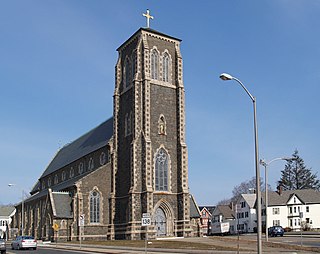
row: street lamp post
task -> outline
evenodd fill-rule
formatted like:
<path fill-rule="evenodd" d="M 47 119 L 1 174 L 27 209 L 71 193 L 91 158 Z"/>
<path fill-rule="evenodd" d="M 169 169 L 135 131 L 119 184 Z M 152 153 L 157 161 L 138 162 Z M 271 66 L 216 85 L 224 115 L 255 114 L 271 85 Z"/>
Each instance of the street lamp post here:
<path fill-rule="evenodd" d="M 285 158 L 279 157 L 281 158 L 276 158 L 268 162 L 265 161 L 267 160 L 262 159 L 261 158 L 260 163 L 265 169 L 265 235 L 267 243 L 268 241 L 268 226 L 267 222 L 268 222 L 267 216 L 268 202 L 268 171 L 267 169 L 269 165 L 273 162 L 278 160 L 282 160 L 289 161 L 293 159 L 294 158 Z"/>
<path fill-rule="evenodd" d="M 21 235 L 25 234 L 24 233 L 24 190 L 22 190 L 22 194 L 21 198 L 22 196 L 21 207 L 22 207 L 21 210 Z M 15 186 L 15 184 L 8 184 L 9 187 L 11 187 Z"/>
<path fill-rule="evenodd" d="M 256 111 L 256 98 L 253 96 L 251 94 L 243 84 L 240 80 L 226 73 L 222 73 L 220 76 L 221 79 L 226 81 L 227 80 L 234 80 L 238 82 L 248 95 L 249 96 L 253 103 L 254 116 L 254 120 L 255 152 L 255 162 L 256 184 L 256 197 L 257 203 L 256 201 L 257 207 L 257 250 L 259 254 L 263 253 L 262 252 L 262 241 L 261 234 L 262 236 L 261 223 L 261 201 L 260 180 L 260 174 L 259 161 L 258 140 L 257 118 Z"/>

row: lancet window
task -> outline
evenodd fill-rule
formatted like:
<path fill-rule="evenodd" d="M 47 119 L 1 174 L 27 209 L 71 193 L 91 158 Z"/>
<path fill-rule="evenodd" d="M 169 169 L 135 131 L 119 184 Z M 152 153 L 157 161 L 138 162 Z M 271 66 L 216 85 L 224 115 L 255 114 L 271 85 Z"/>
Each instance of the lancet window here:
<path fill-rule="evenodd" d="M 162 148 L 157 152 L 155 160 L 155 190 L 158 191 L 168 191 L 168 155 L 164 148 Z"/>
<path fill-rule="evenodd" d="M 100 223 L 100 194 L 98 191 L 94 190 L 90 193 L 90 223 Z"/>
<path fill-rule="evenodd" d="M 163 81 L 165 82 L 169 82 L 170 68 L 170 59 L 168 54 L 166 53 L 164 53 L 162 61 L 163 67 Z"/>
<path fill-rule="evenodd" d="M 124 71 L 123 72 L 124 78 L 125 88 L 129 87 L 131 82 L 130 67 L 130 63 L 128 57 L 125 61 Z"/>
<path fill-rule="evenodd" d="M 158 71 L 159 65 L 159 55 L 158 53 L 154 48 L 151 53 L 151 78 L 157 80 L 158 80 L 159 75 Z"/>

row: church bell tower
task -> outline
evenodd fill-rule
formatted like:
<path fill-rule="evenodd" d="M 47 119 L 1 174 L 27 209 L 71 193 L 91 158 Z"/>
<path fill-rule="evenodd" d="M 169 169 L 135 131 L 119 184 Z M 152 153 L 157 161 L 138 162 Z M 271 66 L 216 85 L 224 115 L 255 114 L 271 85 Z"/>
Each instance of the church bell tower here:
<path fill-rule="evenodd" d="M 183 82 L 182 59 L 180 48 L 181 40 L 148 28 L 141 28 L 117 49 L 119 54 L 116 66 L 114 101 L 113 173 L 113 191 L 110 201 L 113 208 L 111 215 L 114 227 L 115 239 L 143 239 L 148 233 L 148 238 L 179 236 L 190 236 L 190 203 L 188 183 L 188 156 L 185 138 L 185 94 Z M 147 227 L 141 225 L 141 218 L 144 213 L 149 214 L 153 223 Z"/>

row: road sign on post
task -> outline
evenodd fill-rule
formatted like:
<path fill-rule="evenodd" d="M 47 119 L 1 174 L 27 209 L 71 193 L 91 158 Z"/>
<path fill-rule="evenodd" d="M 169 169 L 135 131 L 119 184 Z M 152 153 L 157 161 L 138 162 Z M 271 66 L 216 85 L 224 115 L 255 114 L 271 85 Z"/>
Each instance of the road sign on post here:
<path fill-rule="evenodd" d="M 142 226 L 147 226 L 151 225 L 151 217 L 149 213 L 143 213 L 142 217 L 142 221 L 141 222 Z"/>
<path fill-rule="evenodd" d="M 142 214 L 141 225 L 146 227 L 145 245 L 145 253 L 147 253 L 147 246 L 148 232 L 148 228 L 147 226 L 151 225 L 151 217 L 150 213 L 144 213 Z"/>
<path fill-rule="evenodd" d="M 85 223 L 84 222 L 84 218 L 85 218 L 84 214 L 80 214 L 82 215 L 79 215 L 79 236 L 80 244 L 80 248 L 81 250 L 82 240 L 82 228 L 83 228 Z"/>
<path fill-rule="evenodd" d="M 58 231 L 59 229 L 59 225 L 56 223 L 51 227 L 55 230 L 53 231 Z"/>
<path fill-rule="evenodd" d="M 79 217 L 79 226 L 84 226 L 84 214 L 81 214 Z"/>

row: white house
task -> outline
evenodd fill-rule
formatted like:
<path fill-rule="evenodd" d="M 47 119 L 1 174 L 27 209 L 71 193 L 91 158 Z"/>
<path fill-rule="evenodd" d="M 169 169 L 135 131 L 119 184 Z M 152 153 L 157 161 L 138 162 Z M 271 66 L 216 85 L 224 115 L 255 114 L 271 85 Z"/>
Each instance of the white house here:
<path fill-rule="evenodd" d="M 256 198 L 256 194 L 241 194 L 241 195 L 237 201 L 236 206 L 236 221 L 235 221 L 237 229 L 241 232 L 244 233 L 256 232 L 257 225 L 256 220 L 256 210 L 254 206 L 255 204 Z"/>
<path fill-rule="evenodd" d="M 12 219 L 16 211 L 15 207 L 11 206 L 1 206 L 0 209 L 0 238 L 4 238 L 8 239 L 9 234 L 10 230 L 10 227 Z"/>
<path fill-rule="evenodd" d="M 267 223 L 267 227 L 278 225 L 282 226 L 284 228 L 289 228 L 294 231 L 301 230 L 301 228 L 320 229 L 320 192 L 315 190 L 309 189 L 302 190 L 282 191 L 280 190 L 276 192 L 268 192 L 268 205 L 267 214 L 268 218 Z M 261 219 L 264 219 L 264 225 L 265 223 L 265 216 Z M 262 194 L 263 199 L 264 201 L 264 194 Z"/>
<path fill-rule="evenodd" d="M 231 234 L 235 233 L 235 229 L 234 225 L 235 217 L 234 211 L 232 205 L 219 205 L 213 210 L 211 220 L 211 234 L 218 234 L 231 233 Z"/>

